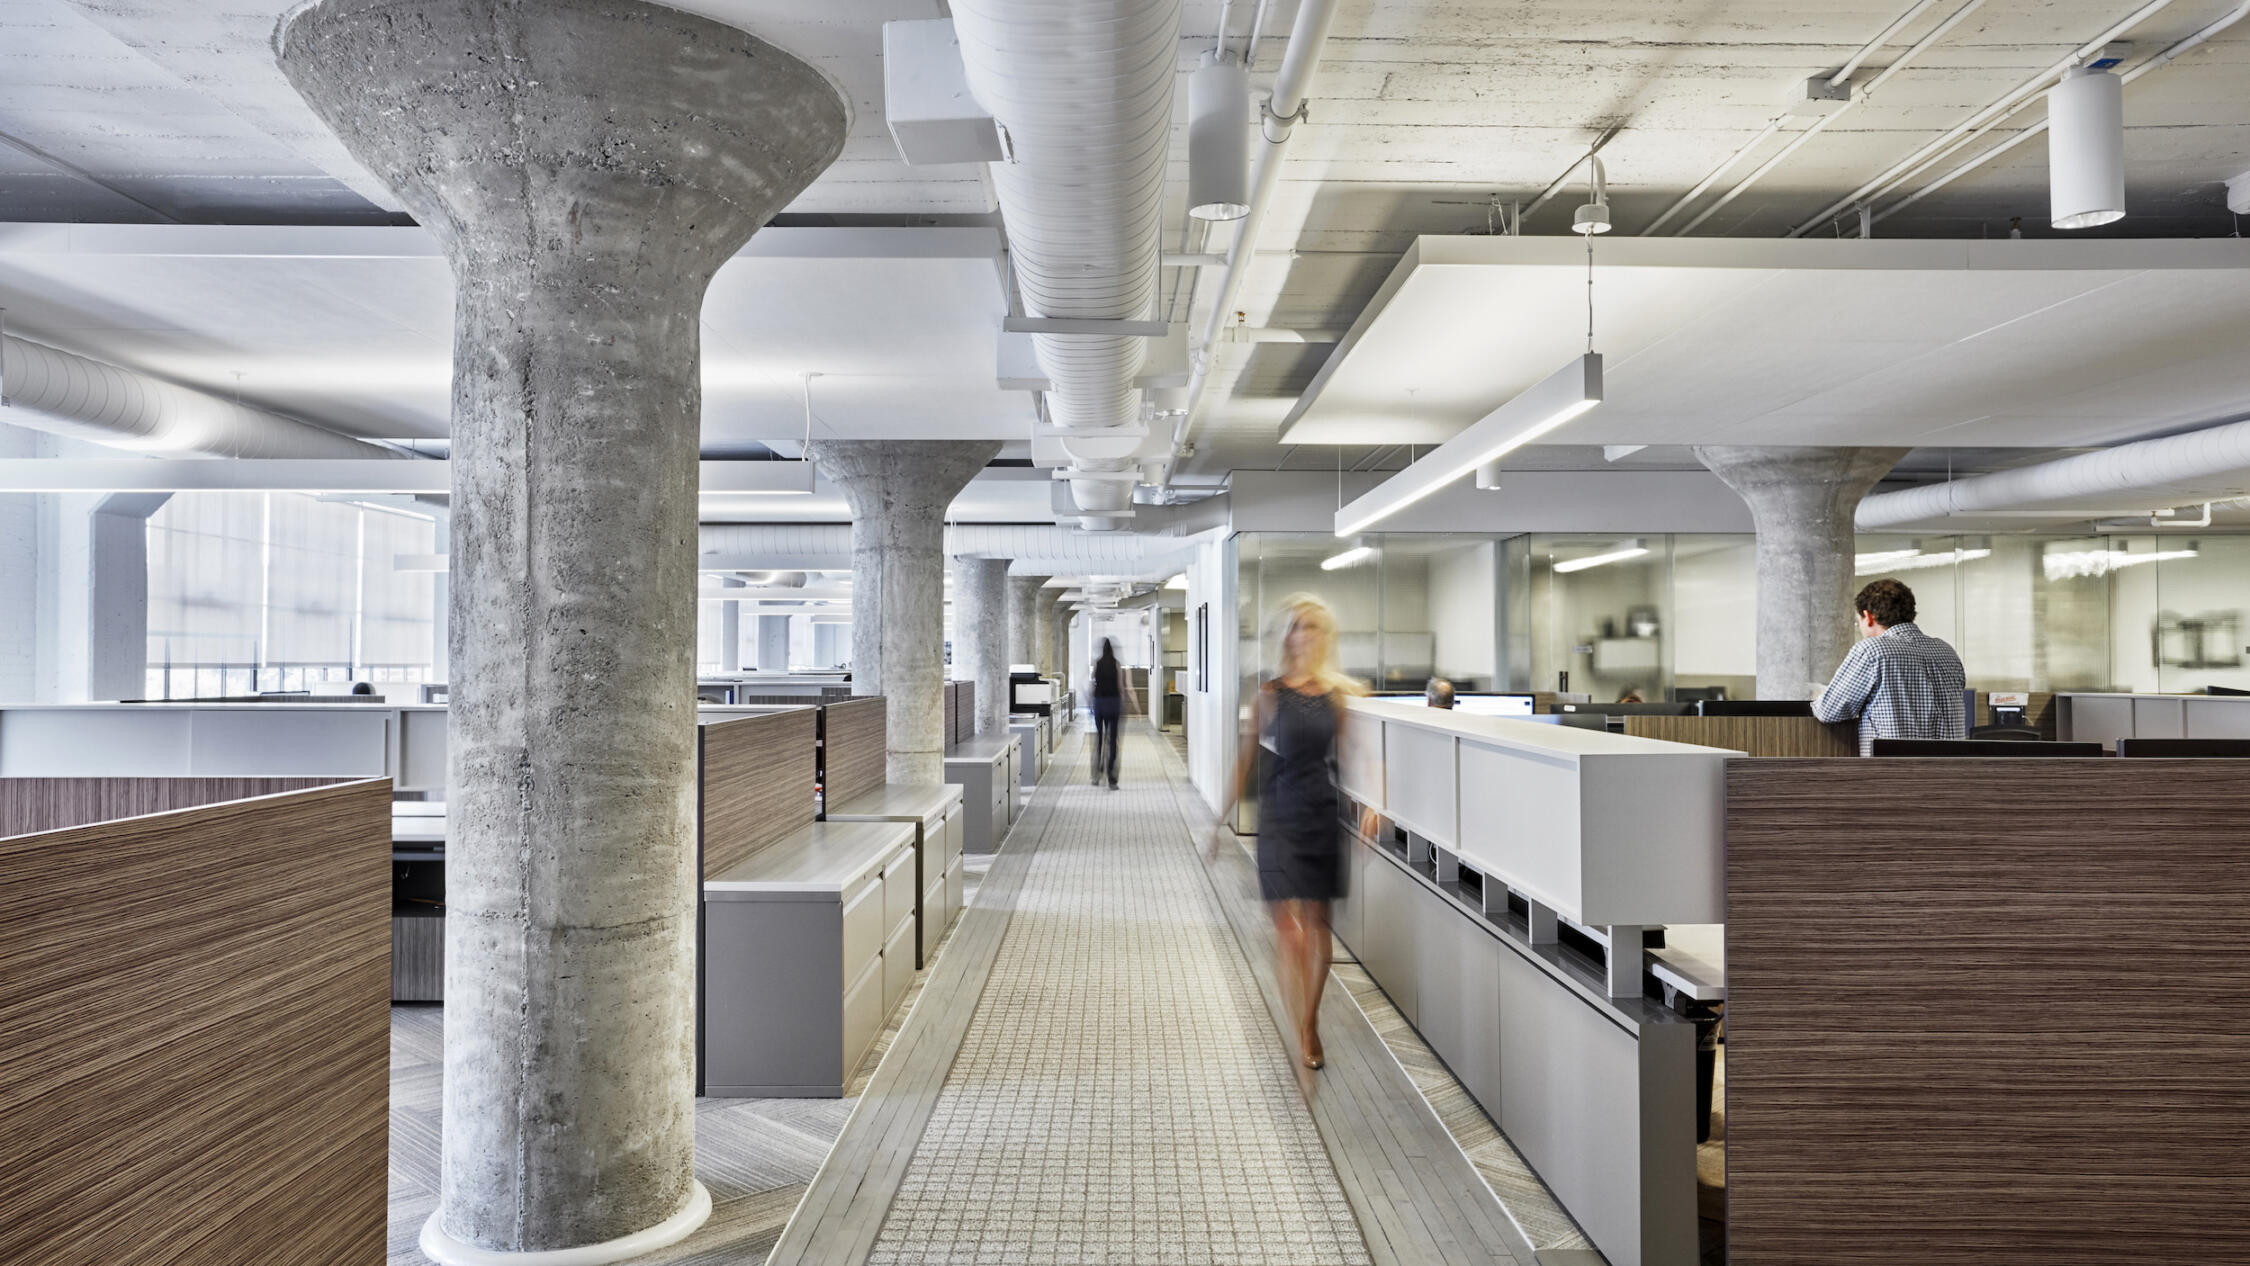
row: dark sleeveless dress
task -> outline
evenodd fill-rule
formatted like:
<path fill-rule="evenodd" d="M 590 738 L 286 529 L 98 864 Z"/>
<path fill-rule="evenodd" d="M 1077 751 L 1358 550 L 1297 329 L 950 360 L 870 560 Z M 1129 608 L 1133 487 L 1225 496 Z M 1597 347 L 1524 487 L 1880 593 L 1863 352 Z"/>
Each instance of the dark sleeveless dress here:
<path fill-rule="evenodd" d="M 1261 737 L 1261 779 L 1256 841 L 1261 891 L 1264 899 L 1333 901 L 1345 895 L 1346 874 L 1334 762 L 1337 715 L 1328 696 L 1303 694 L 1276 683 L 1271 689 L 1271 716 Z"/>

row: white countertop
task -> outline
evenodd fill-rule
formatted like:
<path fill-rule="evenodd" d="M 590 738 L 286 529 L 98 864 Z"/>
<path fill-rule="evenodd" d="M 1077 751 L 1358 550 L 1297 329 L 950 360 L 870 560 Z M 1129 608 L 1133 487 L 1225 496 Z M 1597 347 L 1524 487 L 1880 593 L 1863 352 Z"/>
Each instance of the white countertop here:
<path fill-rule="evenodd" d="M 1586 756 L 1629 755 L 1668 755 L 1705 757 L 1746 755 L 1740 751 L 1628 736 L 1515 719 L 1477 715 L 1357 697 L 1349 702 L 1352 713 L 1378 717 L 1390 725 L 1403 723 L 1472 740 L 1484 745 L 1570 759 Z"/>
<path fill-rule="evenodd" d="M 947 748 L 943 758 L 949 761 L 956 760 L 991 761 L 1020 748 L 1020 740 L 1016 735 L 982 735 L 962 741 Z"/>
<path fill-rule="evenodd" d="M 828 821 L 888 821 L 913 822 L 939 818 L 962 801 L 962 785 L 947 783 L 915 784 L 891 784 L 887 783 L 843 803 L 829 806 L 827 812 Z"/>
<path fill-rule="evenodd" d="M 702 887 L 707 894 L 746 893 L 839 893 L 856 886 L 894 859 L 902 848 L 911 848 L 914 836 L 911 822 L 819 822 L 765 848 L 724 871 L 706 878 Z"/>

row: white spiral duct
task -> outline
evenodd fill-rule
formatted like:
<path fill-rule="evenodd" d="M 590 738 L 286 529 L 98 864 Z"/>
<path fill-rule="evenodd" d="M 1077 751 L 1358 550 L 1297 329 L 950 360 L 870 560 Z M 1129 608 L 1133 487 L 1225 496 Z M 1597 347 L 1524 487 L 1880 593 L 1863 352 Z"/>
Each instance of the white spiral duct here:
<path fill-rule="evenodd" d="M 2109 449 L 2030 466 L 1868 497 L 1857 508 L 1856 527 L 1868 531 L 1992 512 L 2054 507 L 2062 519 L 2075 507 L 2105 514 L 2121 510 L 2162 509 L 2197 502 L 2228 499 L 2250 493 L 2250 421 L 2240 421 L 2179 435 L 2124 444 Z"/>
<path fill-rule="evenodd" d="M 1018 286 L 1027 316 L 1148 321 L 1156 316 L 1164 182 L 1174 100 L 1180 0 L 958 0 L 952 10 L 970 91 L 1007 134 L 1013 160 L 991 165 Z M 1049 382 L 1048 414 L 1056 424 L 1073 428 L 1118 427 L 1139 421 L 1141 393 L 1132 385 L 1146 358 L 1146 339 L 1114 336 L 1036 335 L 1034 349 Z M 1115 511 L 1131 505 L 1133 484 L 1122 480 L 1074 480 L 1070 488 L 1080 509 Z M 1101 471 L 1131 470 L 1131 459 L 1080 460 L 1078 468 Z"/>
<path fill-rule="evenodd" d="M 37 429 L 137 451 L 237 458 L 394 458 L 400 454 L 301 421 L 11 335 L 0 335 L 0 397 L 7 405 L 0 418 Z"/>

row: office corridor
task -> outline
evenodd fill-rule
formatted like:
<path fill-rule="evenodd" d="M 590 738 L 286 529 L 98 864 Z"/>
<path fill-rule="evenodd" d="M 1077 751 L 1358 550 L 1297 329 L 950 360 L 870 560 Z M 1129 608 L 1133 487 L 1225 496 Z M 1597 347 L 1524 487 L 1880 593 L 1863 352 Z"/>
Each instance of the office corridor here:
<path fill-rule="evenodd" d="M 1194 848 L 1208 820 L 1172 749 L 1139 724 L 1127 727 L 1122 791 L 1090 786 L 1083 739 L 1065 742 L 829 1158 L 772 1254 L 770 1262 L 928 1266 L 962 1263 L 1533 1263 L 1531 1247 L 1339 983 L 1330 984 L 1322 1029 L 1329 1059 L 1308 1105 L 1274 1020 L 1270 938 L 1248 858 L 1230 846 L 1208 873 Z"/>
<path fill-rule="evenodd" d="M 1124 790 L 1088 785 L 1082 758 L 1058 771 L 1055 805 L 1016 897 L 1013 918 L 970 1028 L 869 1260 L 885 1266 L 1015 1260 L 1102 1263 L 1367 1263 L 1368 1251 L 1245 960 L 1184 833 L 1153 742 L 1138 726 L 1125 745 Z"/>

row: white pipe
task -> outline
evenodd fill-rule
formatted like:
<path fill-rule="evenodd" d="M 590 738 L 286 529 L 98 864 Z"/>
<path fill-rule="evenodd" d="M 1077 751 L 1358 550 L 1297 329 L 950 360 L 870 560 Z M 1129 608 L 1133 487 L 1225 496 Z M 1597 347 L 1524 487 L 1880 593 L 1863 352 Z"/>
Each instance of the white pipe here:
<path fill-rule="evenodd" d="M 1164 180 L 1171 128 L 1180 22 L 1180 0 L 960 0 L 952 7 L 969 89 L 1010 137 L 1013 159 L 990 167 L 1010 242 L 1012 269 L 1026 314 L 1033 316 L 1146 321 L 1157 315 Z M 1146 360 L 1148 339 L 1116 335 L 1034 335 L 1033 349 L 1052 386 L 1045 395 L 1047 416 L 1071 429 L 1114 428 L 1139 422 L 1142 394 L 1133 385 Z M 1078 505 L 1088 510 L 1119 511 L 1131 503 L 1132 483 L 1118 480 L 1084 480 L 1071 484 Z M 1081 463 L 1090 472 L 1130 469 L 1131 461 L 1094 460 Z"/>
<path fill-rule="evenodd" d="M 2044 71 L 2033 76 L 1968 119 L 1891 166 L 1881 174 L 1785 234 L 1793 239 L 1830 222 L 1838 212 L 1905 181 L 1958 145 L 1989 120 L 2010 114 L 2026 97 L 2053 82 L 2061 74 L 2171 4 L 2174 0 L 2151 0 Z"/>
<path fill-rule="evenodd" d="M 1174 435 L 1175 454 L 1192 437 L 1197 403 L 1207 384 L 1216 345 L 1247 272 L 1297 118 L 1307 99 L 1320 54 L 1340 0 L 1302 0 L 1262 120 L 1261 134 L 1265 142 L 1253 165 L 1249 213 L 1241 219 L 1227 253 L 1227 263 L 1196 353 L 1187 395 L 1187 406 Z"/>
<path fill-rule="evenodd" d="M 1865 43 L 1829 80 L 1830 87 L 1842 87 L 1849 79 L 1850 75 L 1862 65 L 1869 56 L 1886 44 L 1910 23 L 1936 4 L 1940 0 L 1919 0 L 1874 37 Z"/>
<path fill-rule="evenodd" d="M 1673 234 L 1679 236 L 1691 232 L 1733 201 L 1831 123 L 1871 96 L 1980 7 L 1986 0 L 1967 0 L 1961 6 L 1925 34 L 1833 113 L 1819 117 L 1778 152 L 1747 175 L 1718 200 Z"/>
<path fill-rule="evenodd" d="M 2239 421 L 2174 436 L 2141 441 L 2041 464 L 1871 496 L 1859 503 L 1856 520 L 1859 530 L 1871 531 L 1914 523 L 2055 506 L 2057 519 L 2069 519 L 2072 507 L 2098 503 L 2105 518 L 2122 505 L 2145 506 L 2152 509 L 2230 498 L 2250 493 L 2250 421 Z"/>
<path fill-rule="evenodd" d="M 1877 213 L 1875 219 L 1881 220 L 1928 196 L 1966 174 L 2047 130 L 2050 121 L 2042 118 L 2003 141 L 1961 164 L 1915 192 Z M 2237 7 L 2120 76 L 2122 82 L 2128 85 L 2145 75 L 2162 68 L 2250 15 L 2250 0 L 2246 0 Z M 1978 135 L 1987 134 L 2002 123 L 2004 119 L 1995 119 L 1979 130 Z"/>
<path fill-rule="evenodd" d="M 8 408 L 0 416 L 33 428 L 134 451 L 239 458 L 395 458 L 401 455 L 391 450 L 207 392 L 10 335 L 0 334 L 0 397 Z"/>

